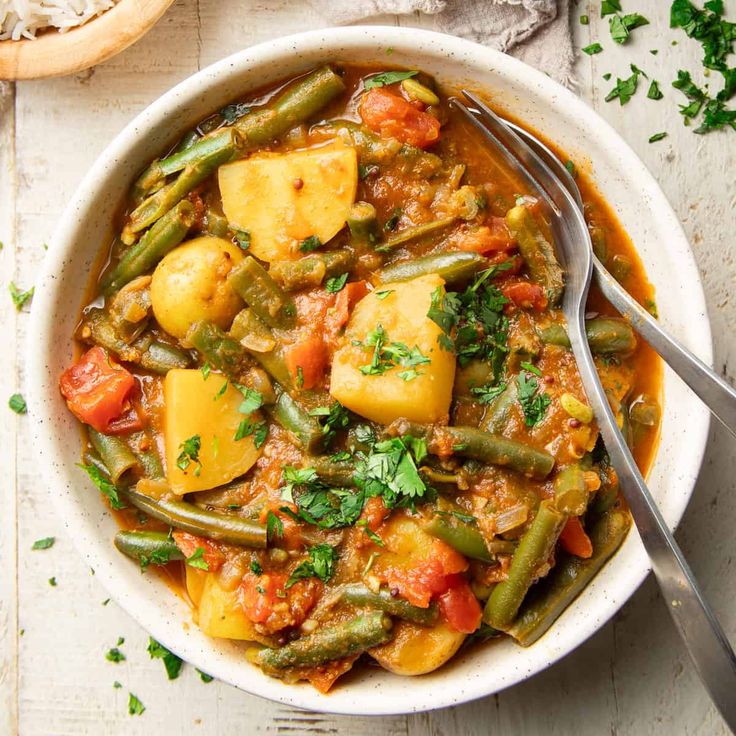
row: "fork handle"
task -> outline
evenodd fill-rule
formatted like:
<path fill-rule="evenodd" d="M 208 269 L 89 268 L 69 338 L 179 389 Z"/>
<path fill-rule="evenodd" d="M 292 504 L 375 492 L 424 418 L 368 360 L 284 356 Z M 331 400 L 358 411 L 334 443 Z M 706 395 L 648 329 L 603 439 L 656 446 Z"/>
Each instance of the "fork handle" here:
<path fill-rule="evenodd" d="M 736 389 L 726 381 L 662 328 L 658 322 L 635 300 L 629 295 L 597 258 L 594 258 L 594 269 L 598 285 L 606 298 L 631 324 L 634 328 L 696 394 L 731 433 L 736 437 Z"/>

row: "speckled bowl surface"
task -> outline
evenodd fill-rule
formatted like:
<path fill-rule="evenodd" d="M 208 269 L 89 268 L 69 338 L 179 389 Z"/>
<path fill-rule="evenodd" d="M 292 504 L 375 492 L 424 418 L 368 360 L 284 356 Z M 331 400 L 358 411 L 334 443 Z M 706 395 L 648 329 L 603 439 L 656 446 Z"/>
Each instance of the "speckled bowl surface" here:
<path fill-rule="evenodd" d="M 689 246 L 672 209 L 649 172 L 611 127 L 574 95 L 539 72 L 503 54 L 457 38 L 414 29 L 364 26 L 308 32 L 259 45 L 231 56 L 184 81 L 147 108 L 120 133 L 97 160 L 64 213 L 47 256 L 33 306 L 28 381 L 30 408 L 36 428 L 35 441 L 51 494 L 74 542 L 115 600 L 159 641 L 196 667 L 253 694 L 308 709 L 351 714 L 407 713 L 443 707 L 489 695 L 534 675 L 574 649 L 602 626 L 638 588 L 650 566 L 635 530 L 615 557 L 541 640 L 527 650 L 503 640 L 466 652 L 437 672 L 417 678 L 400 678 L 377 668 L 363 668 L 340 683 L 330 695 L 323 695 L 306 685 L 290 686 L 266 676 L 244 659 L 242 646 L 207 638 L 191 622 L 191 610 L 154 575 L 142 575 L 136 565 L 116 552 L 111 542 L 117 526 L 87 479 L 76 466 L 80 452 L 78 428 L 57 391 L 58 376 L 72 359 L 71 337 L 91 265 L 108 240 L 112 218 L 137 172 L 201 118 L 254 88 L 303 72 L 328 60 L 375 61 L 427 70 L 445 85 L 467 84 L 485 90 L 498 107 L 506 109 L 555 142 L 592 172 L 595 181 L 615 210 L 636 245 L 656 290 L 662 324 L 705 361 L 711 362 L 710 331 L 698 272 Z M 673 528 L 682 516 L 698 474 L 706 442 L 709 420 L 707 409 L 667 370 L 660 450 L 648 481 L 667 521 Z"/>

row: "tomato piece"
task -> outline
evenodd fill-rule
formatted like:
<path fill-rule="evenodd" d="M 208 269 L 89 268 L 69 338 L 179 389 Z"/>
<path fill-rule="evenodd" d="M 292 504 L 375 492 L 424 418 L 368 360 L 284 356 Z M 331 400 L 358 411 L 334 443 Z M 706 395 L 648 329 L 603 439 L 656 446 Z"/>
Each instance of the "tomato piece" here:
<path fill-rule="evenodd" d="M 266 524 L 268 519 L 269 513 L 273 513 L 281 521 L 282 531 L 278 538 L 280 546 L 290 550 L 300 549 L 303 545 L 302 535 L 300 525 L 290 516 L 280 509 L 287 508 L 294 514 L 298 513 L 298 508 L 295 504 L 283 502 L 272 504 L 268 504 L 261 511 L 259 518 L 260 523 Z"/>
<path fill-rule="evenodd" d="M 289 576 L 284 573 L 264 573 L 258 576 L 252 573 L 247 573 L 241 582 L 242 602 L 245 614 L 250 621 L 260 625 L 267 633 L 274 633 L 288 627 L 298 626 L 303 622 L 317 601 L 322 591 L 322 584 L 317 578 L 308 578 L 298 581 L 287 589 L 285 586 Z"/>
<path fill-rule="evenodd" d="M 366 281 L 349 282 L 345 286 L 337 295 L 333 309 L 328 314 L 326 324 L 326 331 L 330 334 L 335 335 L 340 329 L 346 325 L 349 319 L 351 311 L 357 302 L 367 295 L 368 290 Z"/>
<path fill-rule="evenodd" d="M 198 548 L 203 550 L 202 560 L 207 564 L 208 572 L 216 572 L 221 568 L 225 561 L 225 556 L 217 544 L 205 538 L 186 532 L 177 530 L 171 534 L 178 548 L 186 558 L 191 558 L 196 552 Z"/>
<path fill-rule="evenodd" d="M 328 361 L 328 355 L 326 345 L 320 336 L 311 336 L 300 342 L 292 345 L 285 349 L 284 358 L 293 383 L 298 389 L 311 389 L 317 387 L 323 380 Z"/>
<path fill-rule="evenodd" d="M 453 575 L 448 578 L 449 587 L 438 599 L 440 613 L 450 626 L 459 632 L 469 634 L 477 630 L 481 621 L 482 612 L 481 607 L 467 580 L 462 575 Z"/>
<path fill-rule="evenodd" d="M 516 307 L 538 311 L 543 311 L 548 306 L 548 301 L 543 289 L 540 285 L 527 281 L 520 280 L 507 282 L 499 287 L 504 296 Z"/>
<path fill-rule="evenodd" d="M 96 346 L 85 353 L 79 361 L 62 373 L 59 383 L 60 390 L 71 412 L 82 422 L 88 424 L 98 431 L 104 433 L 109 431 L 112 422 L 130 409 L 129 397 L 135 385 L 135 380 L 132 374 L 113 360 L 103 348 Z"/>
<path fill-rule="evenodd" d="M 118 417 L 110 421 L 107 428 L 106 433 L 112 435 L 125 434 L 142 429 L 144 425 L 139 412 L 138 408 L 134 406 L 130 406 L 130 408 Z"/>
<path fill-rule="evenodd" d="M 331 661 L 319 666 L 305 670 L 305 677 L 319 692 L 326 693 L 329 691 L 336 680 L 351 669 L 354 663 L 360 655 L 356 654 L 342 659 Z"/>
<path fill-rule="evenodd" d="M 459 250 L 484 254 L 490 252 L 503 252 L 516 248 L 516 242 L 505 223 L 504 218 L 496 217 L 490 217 L 486 225 L 465 230 L 461 232 L 457 238 L 457 246 Z"/>
<path fill-rule="evenodd" d="M 359 107 L 359 112 L 365 125 L 383 137 L 395 138 L 403 143 L 422 148 L 429 146 L 439 140 L 440 124 L 435 117 L 416 108 L 402 97 L 382 88 L 374 88 L 363 95 Z"/>
<path fill-rule="evenodd" d="M 591 558 L 593 551 L 592 542 L 585 531 L 579 517 L 570 517 L 563 528 L 559 540 L 563 549 L 571 554 L 584 559 Z"/>
<path fill-rule="evenodd" d="M 390 511 L 385 504 L 381 497 L 370 497 L 364 506 L 359 518 L 361 521 L 365 521 L 368 529 L 375 533 L 385 519 L 390 515 Z"/>

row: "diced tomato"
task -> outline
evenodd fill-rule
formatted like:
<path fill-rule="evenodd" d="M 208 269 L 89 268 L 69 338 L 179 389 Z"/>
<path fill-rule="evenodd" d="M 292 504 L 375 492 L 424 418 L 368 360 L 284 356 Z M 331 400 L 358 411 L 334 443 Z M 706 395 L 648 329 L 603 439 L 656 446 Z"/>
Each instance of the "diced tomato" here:
<path fill-rule="evenodd" d="M 450 626 L 459 632 L 469 634 L 477 630 L 480 624 L 482 612 L 480 605 L 467 580 L 461 575 L 453 575 L 448 578 L 449 587 L 438 599 L 440 613 Z"/>
<path fill-rule="evenodd" d="M 60 390 L 73 414 L 80 420 L 102 433 L 109 432 L 112 423 L 131 408 L 129 398 L 135 386 L 135 380 L 132 374 L 112 359 L 102 347 L 94 346 L 77 363 L 66 370 L 60 377 Z"/>
<path fill-rule="evenodd" d="M 518 254 L 509 256 L 508 252 L 498 252 L 488 257 L 489 267 L 504 265 L 505 270 L 499 271 L 495 278 L 517 275 L 521 270 L 524 264 L 522 257 Z"/>
<path fill-rule="evenodd" d="M 411 603 L 420 607 L 428 607 L 432 597 L 445 592 L 448 587 L 448 577 L 466 570 L 469 564 L 466 558 L 445 543 L 439 540 L 434 540 L 430 557 L 412 568 L 391 568 L 386 577 L 389 588 L 397 589 L 400 595 Z"/>
<path fill-rule="evenodd" d="M 202 559 L 207 565 L 209 572 L 216 572 L 221 568 L 225 561 L 225 556 L 217 544 L 205 538 L 197 536 L 187 532 L 177 530 L 171 534 L 178 548 L 186 558 L 191 558 L 200 547 L 203 551 Z"/>
<path fill-rule="evenodd" d="M 359 109 L 362 120 L 370 129 L 384 137 L 391 137 L 409 145 L 424 148 L 434 143 L 439 139 L 440 123 L 435 117 L 418 109 L 401 97 L 382 88 L 374 88 L 363 95 Z"/>
<path fill-rule="evenodd" d="M 583 527 L 579 517 L 570 517 L 563 528 L 562 532 L 559 539 L 562 548 L 571 554 L 584 559 L 592 557 L 593 549 L 591 541 Z"/>
<path fill-rule="evenodd" d="M 287 589 L 285 586 L 289 576 L 284 573 L 264 573 L 260 575 L 249 573 L 244 576 L 241 584 L 242 602 L 245 614 L 252 623 L 260 624 L 267 633 L 274 633 L 288 627 L 300 626 L 321 595 L 323 585 L 317 578 L 308 578 L 300 580 Z"/>
<path fill-rule="evenodd" d="M 331 334 L 336 334 L 340 329 L 346 325 L 349 319 L 352 309 L 358 301 L 367 295 L 368 290 L 366 281 L 349 282 L 337 295 L 334 307 L 328 314 L 326 325 L 326 331 Z"/>
<path fill-rule="evenodd" d="M 276 515 L 281 523 L 282 528 L 282 532 L 279 538 L 279 545 L 290 550 L 300 549 L 303 545 L 303 540 L 300 525 L 287 513 L 280 509 L 287 508 L 295 514 L 299 511 L 296 505 L 282 501 L 274 504 L 268 504 L 262 509 L 258 520 L 263 524 L 267 523 L 269 513 Z"/>
<path fill-rule="evenodd" d="M 356 654 L 342 659 L 331 661 L 319 666 L 305 670 L 305 677 L 320 693 L 327 693 L 337 679 L 351 669 L 353 664 L 360 655 Z"/>
<path fill-rule="evenodd" d="M 461 231 L 456 240 L 458 249 L 464 251 L 480 253 L 507 251 L 516 247 L 516 242 L 507 227 L 503 218 L 499 217 L 490 217 L 486 225 Z"/>
<path fill-rule="evenodd" d="M 547 308 L 548 301 L 543 289 L 540 285 L 527 281 L 520 280 L 518 281 L 510 281 L 501 285 L 500 289 L 504 296 L 509 299 L 512 304 L 518 307 L 526 309 L 533 309 L 537 311 L 542 311 Z"/>
<path fill-rule="evenodd" d="M 391 512 L 386 506 L 381 497 L 370 497 L 364 506 L 360 516 L 360 520 L 364 520 L 368 529 L 375 533 L 379 527 Z"/>
<path fill-rule="evenodd" d="M 140 409 L 136 406 L 131 406 L 123 414 L 109 422 L 106 433 L 114 435 L 121 434 L 125 434 L 142 429 L 144 425 L 140 415 Z"/>
<path fill-rule="evenodd" d="M 328 361 L 328 355 L 326 346 L 321 336 L 311 336 L 286 348 L 284 352 L 284 358 L 293 383 L 298 389 L 311 389 L 317 387 L 323 380 Z"/>

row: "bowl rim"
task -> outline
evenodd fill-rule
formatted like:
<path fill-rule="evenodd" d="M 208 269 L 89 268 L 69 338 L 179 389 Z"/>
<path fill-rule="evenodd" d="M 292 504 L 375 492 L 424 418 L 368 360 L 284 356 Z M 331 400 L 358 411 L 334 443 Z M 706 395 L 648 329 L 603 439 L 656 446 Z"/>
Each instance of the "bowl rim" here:
<path fill-rule="evenodd" d="M 651 207 L 667 219 L 668 228 L 679 235 L 678 265 L 693 285 L 689 295 L 692 317 L 699 329 L 691 340 L 691 347 L 708 365 L 712 363 L 711 333 L 702 285 L 694 256 L 675 213 L 650 172 L 619 134 L 581 99 L 539 71 L 503 53 L 454 36 L 412 28 L 377 26 L 355 26 L 312 30 L 261 43 L 224 58 L 177 84 L 137 115 L 104 149 L 83 179 L 61 217 L 44 262 L 31 313 L 30 334 L 43 335 L 55 329 L 50 308 L 67 252 L 73 247 L 72 233 L 97 191 L 97 182 L 113 160 L 117 167 L 142 133 L 165 124 L 170 108 L 198 98 L 213 84 L 251 65 L 278 61 L 297 50 L 304 52 L 322 51 L 327 58 L 338 51 L 344 54 L 352 48 L 364 47 L 371 33 L 380 34 L 381 43 L 407 53 L 426 53 L 430 47 L 437 56 L 472 55 L 474 62 L 483 62 L 502 75 L 510 75 L 533 89 L 545 104 L 564 104 L 616 148 L 629 173 L 651 197 Z M 245 691 L 281 703 L 310 710 L 357 715 L 382 715 L 420 712 L 468 702 L 512 686 L 549 667 L 581 645 L 619 610 L 645 579 L 651 567 L 643 553 L 638 536 L 634 541 L 639 549 L 638 566 L 629 570 L 626 584 L 607 594 L 598 611 L 577 628 L 572 643 L 557 650 L 542 664 L 508 677 L 500 686 L 489 688 L 481 683 L 463 683 L 457 687 L 433 683 L 422 696 L 409 703 L 380 697 L 340 703 L 307 687 L 285 686 L 279 681 L 255 681 L 246 687 L 233 676 L 217 674 L 216 654 L 211 654 L 210 666 L 201 660 L 206 654 L 182 633 L 182 622 L 167 620 L 162 616 L 147 617 L 150 609 L 142 588 L 128 590 L 104 562 L 101 543 L 82 516 L 77 504 L 67 495 L 52 490 L 63 482 L 47 460 L 56 456 L 51 435 L 43 427 L 52 425 L 54 413 L 42 397 L 49 383 L 43 354 L 30 343 L 27 348 L 28 369 L 27 380 L 30 414 L 35 418 L 34 441 L 49 491 L 77 550 L 93 569 L 114 600 L 158 640 L 181 657 L 217 677 Z M 684 477 L 690 489 L 677 495 L 672 503 L 670 528 L 676 527 L 691 496 L 704 457 L 710 422 L 710 412 L 703 406 L 688 416 L 689 462 L 684 465 Z"/>
<path fill-rule="evenodd" d="M 81 25 L 62 32 L 50 26 L 33 39 L 23 38 L 16 41 L 8 39 L 0 41 L 0 78 L 10 81 L 36 79 L 67 75 L 79 72 L 101 63 L 124 50 L 137 41 L 151 29 L 175 0 L 120 0 L 115 5 Z"/>

